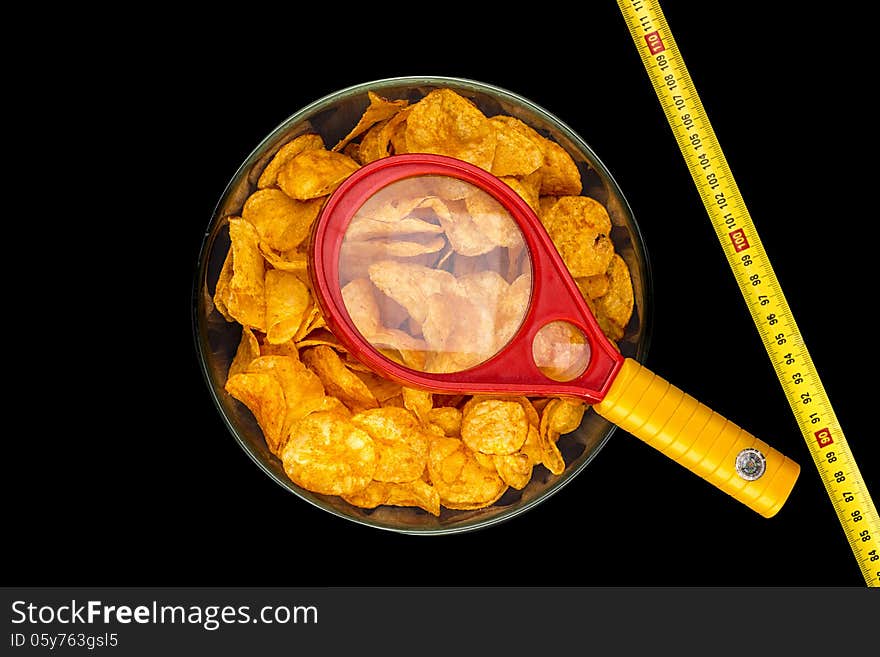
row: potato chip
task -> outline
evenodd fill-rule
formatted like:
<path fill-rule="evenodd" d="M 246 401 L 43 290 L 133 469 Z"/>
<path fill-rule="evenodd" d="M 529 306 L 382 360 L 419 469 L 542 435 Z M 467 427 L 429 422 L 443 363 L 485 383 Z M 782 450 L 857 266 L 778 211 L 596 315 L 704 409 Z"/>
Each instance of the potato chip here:
<path fill-rule="evenodd" d="M 230 395 L 245 405 L 252 413 L 263 433 L 267 446 L 271 452 L 275 453 L 282 441 L 282 430 L 286 408 L 284 394 L 280 383 L 271 372 L 242 372 L 229 377 L 226 382 L 225 389 Z"/>
<path fill-rule="evenodd" d="M 394 258 L 406 258 L 439 252 L 447 244 L 443 236 L 412 236 L 411 240 L 391 239 L 376 239 L 364 241 L 355 241 L 345 240 L 341 247 L 339 257 L 344 266 L 349 260 L 357 261 L 362 260 L 382 260 Z"/>
<path fill-rule="evenodd" d="M 446 436 L 455 437 L 460 436 L 462 417 L 462 413 L 460 409 L 450 406 L 433 408 L 428 413 L 428 420 L 429 424 L 439 427 Z"/>
<path fill-rule="evenodd" d="M 260 249 L 262 254 L 265 259 L 273 268 L 297 274 L 302 280 L 307 279 L 308 263 L 308 258 L 307 254 L 296 250 L 292 250 L 281 253 L 271 249 L 266 243 L 260 242 Z"/>
<path fill-rule="evenodd" d="M 607 270 L 614 252 L 610 237 L 611 223 L 606 210 L 600 203 L 588 197 L 578 196 L 564 196 L 559 199 L 543 218 L 543 223 L 572 276 L 576 278 L 601 274 Z"/>
<path fill-rule="evenodd" d="M 374 481 L 361 491 L 342 497 L 348 502 L 356 507 L 372 509 L 382 505 L 409 507 L 418 507 L 435 516 L 440 516 L 440 498 L 433 486 L 424 481 L 418 479 L 412 482 L 400 483 L 390 483 Z"/>
<path fill-rule="evenodd" d="M 539 204 L 540 210 L 538 214 L 542 221 L 542 224 L 546 215 L 561 197 L 552 195 L 539 196 Z"/>
<path fill-rule="evenodd" d="M 511 176 L 524 176 L 532 173 L 542 166 L 544 159 L 542 150 L 534 141 L 496 116 L 488 120 L 495 126 L 497 142 L 490 172 L 498 177 Z"/>
<path fill-rule="evenodd" d="M 539 170 L 541 174 L 541 194 L 562 195 L 579 195 L 582 190 L 582 185 L 579 170 L 569 154 L 557 143 L 542 136 L 532 128 L 520 120 L 510 116 L 498 116 L 492 118 L 496 125 L 502 124 L 526 137 L 539 147 L 543 155 L 543 162 Z"/>
<path fill-rule="evenodd" d="M 260 355 L 264 356 L 269 355 L 279 355 L 290 356 L 299 360 L 299 354 L 297 346 L 292 340 L 279 344 L 273 344 L 263 341 L 260 347 Z"/>
<path fill-rule="evenodd" d="M 367 409 L 376 408 L 380 405 L 364 382 L 353 372 L 346 367 L 334 350 L 326 346 L 315 346 L 304 350 L 302 354 L 302 362 L 318 375 L 326 390 L 327 394 L 338 398 L 355 413 Z"/>
<path fill-rule="evenodd" d="M 227 322 L 236 322 L 235 318 L 230 315 L 227 306 L 230 291 L 229 284 L 231 280 L 233 271 L 232 254 L 232 250 L 229 249 L 222 265 L 215 288 L 215 292 L 212 300 L 214 306 Z"/>
<path fill-rule="evenodd" d="M 406 120 L 405 142 L 410 153 L 430 153 L 444 155 L 468 162 L 488 171 L 492 166 L 497 143 L 495 126 L 472 103 L 449 89 L 436 89 L 414 104 Z"/>
<path fill-rule="evenodd" d="M 540 204 L 538 195 L 522 183 L 519 179 L 512 177 L 504 177 L 500 179 L 522 198 L 530 207 L 534 212 L 540 216 Z"/>
<path fill-rule="evenodd" d="M 248 372 L 267 372 L 273 375 L 281 386 L 285 401 L 281 432 L 278 444 L 272 451 L 277 454 L 284 445 L 289 436 L 289 431 L 294 424 L 311 412 L 325 410 L 326 404 L 324 389 L 320 379 L 312 372 L 306 369 L 299 359 L 288 356 L 262 356 L 252 361 L 249 367 Z"/>
<path fill-rule="evenodd" d="M 383 377 L 370 371 L 359 371 L 352 366 L 348 360 L 345 360 L 346 365 L 355 372 L 358 377 L 364 382 L 378 402 L 381 403 L 397 395 L 401 395 L 403 388 L 399 383 Z"/>
<path fill-rule="evenodd" d="M 312 303 L 311 297 L 307 287 L 298 277 L 291 273 L 274 269 L 266 272 L 265 280 L 267 341 L 274 344 L 280 344 L 291 340 L 300 328 Z"/>
<path fill-rule="evenodd" d="M 552 399 L 545 407 L 541 417 L 539 432 L 539 441 L 541 449 L 541 458 L 544 465 L 552 474 L 557 475 L 561 474 L 565 468 L 564 460 L 556 444 L 559 434 L 551 430 L 550 421 L 554 414 L 557 407 L 564 402 L 560 399 Z"/>
<path fill-rule="evenodd" d="M 548 430 L 558 434 L 565 434 L 576 430 L 580 425 L 586 409 L 586 404 L 580 401 L 567 399 L 560 399 L 560 403 L 553 408 L 548 418 Z"/>
<path fill-rule="evenodd" d="M 427 463 L 430 480 L 438 494 L 443 505 L 453 509 L 466 509 L 479 508 L 493 504 L 508 488 L 495 469 L 482 466 L 477 460 L 473 452 L 458 438 L 431 436 Z"/>
<path fill-rule="evenodd" d="M 496 319 L 495 309 L 484 307 L 457 293 L 433 294 L 426 302 L 428 310 L 422 330 L 429 352 L 425 365 L 425 371 L 436 373 L 456 372 L 472 367 L 490 358 L 498 351 L 497 338 L 495 331 Z"/>
<path fill-rule="evenodd" d="M 339 414 L 326 411 L 311 413 L 297 423 L 281 455 L 285 472 L 292 481 L 310 491 L 331 495 L 351 495 L 365 488 L 372 481 L 377 462 L 375 445 L 368 433 L 358 428 Z"/>
<path fill-rule="evenodd" d="M 454 276 L 448 272 L 423 266 L 389 260 L 385 260 L 372 264 L 369 268 L 369 278 L 378 289 L 404 307 L 412 318 L 420 324 L 424 323 L 428 312 L 428 298 L 435 294 L 441 294 L 458 289 L 457 282 Z"/>
<path fill-rule="evenodd" d="M 526 439 L 529 425 L 525 412 L 519 402 L 494 399 L 488 399 L 466 405 L 463 414 L 461 429 L 461 438 L 472 450 L 491 455 L 508 455 L 519 451 Z"/>
<path fill-rule="evenodd" d="M 504 294 L 500 297 L 496 312 L 496 325 L 495 329 L 496 343 L 500 349 L 511 340 L 522 323 L 529 305 L 531 297 L 531 273 L 525 273 L 516 278 L 508 287 Z"/>
<path fill-rule="evenodd" d="M 407 387 L 403 387 L 402 392 L 405 407 L 412 412 L 423 425 L 428 423 L 428 416 L 433 407 L 433 397 L 431 392 L 423 390 Z"/>
<path fill-rule="evenodd" d="M 523 489 L 529 482 L 532 475 L 533 465 L 528 455 L 520 452 L 508 455 L 496 455 L 492 457 L 494 467 L 503 481 L 509 486 L 517 490 Z"/>
<path fill-rule="evenodd" d="M 374 441 L 376 453 L 376 467 L 372 479 L 379 481 L 402 483 L 418 479 L 426 467 L 428 448 L 428 436 L 423 431 L 416 416 L 405 408 L 383 407 L 356 413 L 351 419 L 352 424 L 368 433 Z"/>
<path fill-rule="evenodd" d="M 596 300 L 597 311 L 606 317 L 620 329 L 621 335 L 632 314 L 634 303 L 633 288 L 629 269 L 625 262 L 619 255 L 615 254 L 612 259 L 607 271 L 608 287 L 607 292 Z"/>
<path fill-rule="evenodd" d="M 368 130 L 361 141 L 358 152 L 360 161 L 364 164 L 386 157 L 392 154 L 405 152 L 405 139 L 398 134 L 402 129 L 405 133 L 406 121 L 413 106 L 410 106 L 401 110 L 389 119 L 378 123 Z M 398 150 L 402 146 L 404 150 Z"/>
<path fill-rule="evenodd" d="M 485 236 L 486 240 L 494 246 L 509 247 L 522 247 L 524 238 L 514 220 L 499 202 L 484 192 L 480 191 L 469 196 L 465 199 L 466 207 L 471 219 L 481 234 Z"/>
<path fill-rule="evenodd" d="M 586 298 L 595 299 L 607 293 L 609 289 L 610 280 L 606 274 L 597 274 L 597 275 L 575 278 L 575 281 L 582 295 Z"/>
<path fill-rule="evenodd" d="M 401 350 L 424 350 L 424 343 L 414 338 L 408 333 L 395 329 L 386 328 L 381 323 L 380 311 L 376 301 L 375 288 L 369 280 L 364 278 L 358 278 L 345 285 L 342 290 L 343 301 L 349 315 L 359 332 L 373 345 L 378 347 L 383 346 Z"/>
<path fill-rule="evenodd" d="M 332 348 L 338 352 L 343 352 L 346 350 L 337 337 L 330 331 L 324 328 L 320 328 L 310 332 L 295 344 L 298 349 L 302 349 L 313 346 L 320 345 L 324 345 Z"/>
<path fill-rule="evenodd" d="M 333 151 L 340 151 L 352 140 L 364 133 L 375 124 L 388 119 L 408 105 L 408 100 L 388 100 L 368 90 L 369 105 L 354 128 L 334 146 Z"/>
<path fill-rule="evenodd" d="M 526 440 L 521 448 L 519 453 L 527 456 L 531 465 L 534 466 L 543 462 L 543 452 L 542 445 L 539 433 L 539 425 L 530 425 Z"/>
<path fill-rule="evenodd" d="M 304 201 L 321 197 L 331 193 L 350 175 L 360 167 L 357 162 L 340 153 L 323 150 L 310 150 L 299 154 L 284 165 L 279 172 L 277 182 L 282 191 L 293 199 Z"/>
<path fill-rule="evenodd" d="M 408 236 L 412 240 L 424 235 L 437 234 L 444 232 L 442 227 L 424 220 L 410 217 L 393 222 L 367 218 L 355 217 L 346 231 L 346 241 L 359 242 L 381 238 L 392 238 L 406 240 Z"/>
<path fill-rule="evenodd" d="M 264 262 L 258 246 L 259 236 L 253 225 L 241 218 L 229 219 L 229 234 L 231 242 L 232 262 L 232 275 L 229 281 L 228 294 L 224 302 L 230 315 L 243 325 L 259 331 L 265 331 L 265 271 Z"/>
<path fill-rule="evenodd" d="M 390 121 L 386 120 L 376 124 L 368 130 L 361 140 L 358 149 L 358 154 L 357 161 L 364 165 L 382 158 L 389 156 L 390 136 L 385 129 Z"/>
<path fill-rule="evenodd" d="M 246 371 L 251 362 L 261 355 L 259 342 L 251 329 L 247 327 L 242 327 L 242 332 L 239 344 L 235 355 L 228 371 L 227 378 L 231 377 L 238 373 Z"/>
<path fill-rule="evenodd" d="M 282 252 L 296 249 L 308 236 L 312 224 L 317 217 L 324 200 L 319 198 L 306 201 L 299 201 L 292 199 L 279 189 L 271 188 L 254 192 L 246 201 L 242 211 L 242 217 L 254 225 L 260 236 L 261 242 L 271 249 Z"/>
<path fill-rule="evenodd" d="M 297 137 L 281 147 L 263 171 L 259 178 L 257 185 L 259 189 L 263 189 L 272 187 L 276 184 L 278 173 L 285 164 L 299 154 L 307 150 L 323 149 L 324 145 L 320 136 L 316 134 L 305 134 Z"/>

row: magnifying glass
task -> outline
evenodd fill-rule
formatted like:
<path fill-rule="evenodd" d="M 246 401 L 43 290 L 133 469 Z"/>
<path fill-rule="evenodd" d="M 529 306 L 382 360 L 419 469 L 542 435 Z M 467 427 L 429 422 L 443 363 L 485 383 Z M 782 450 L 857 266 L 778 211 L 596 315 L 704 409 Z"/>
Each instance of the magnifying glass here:
<path fill-rule="evenodd" d="M 592 405 L 598 414 L 655 448 L 763 516 L 771 517 L 779 511 L 792 489 L 800 470 L 796 463 L 628 357 L 624 358 L 605 336 L 537 215 L 515 191 L 486 171 L 458 159 L 428 154 L 406 154 L 380 159 L 357 170 L 330 196 L 313 227 L 309 269 L 314 292 L 329 327 L 350 353 L 379 374 L 408 386 L 446 394 L 528 395 L 573 397 Z"/>

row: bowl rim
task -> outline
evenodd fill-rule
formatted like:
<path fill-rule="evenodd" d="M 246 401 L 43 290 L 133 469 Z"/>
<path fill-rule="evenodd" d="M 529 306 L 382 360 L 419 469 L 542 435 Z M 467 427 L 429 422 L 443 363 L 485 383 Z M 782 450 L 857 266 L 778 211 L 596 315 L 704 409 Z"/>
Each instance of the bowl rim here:
<path fill-rule="evenodd" d="M 308 117 L 343 99 L 371 91 L 378 92 L 387 87 L 427 85 L 462 87 L 502 97 L 546 119 L 589 157 L 591 166 L 598 171 L 620 203 L 622 209 L 629 219 L 629 228 L 633 234 L 632 246 L 641 265 L 641 279 L 644 296 L 642 311 L 644 328 L 635 359 L 644 361 L 650 348 L 653 322 L 653 278 L 648 249 L 632 208 L 616 180 L 603 162 L 583 138 L 556 115 L 519 94 L 489 83 L 467 78 L 444 76 L 401 76 L 377 79 L 348 86 L 329 93 L 302 107 L 278 124 L 247 155 L 227 182 L 214 207 L 202 237 L 194 272 L 191 302 L 191 332 L 200 371 L 214 405 L 227 429 L 239 446 L 260 469 L 282 488 L 314 506 L 335 516 L 370 528 L 410 535 L 445 535 L 466 533 L 494 526 L 520 516 L 557 493 L 581 473 L 605 446 L 619 427 L 613 424 L 577 467 L 564 473 L 543 492 L 522 504 L 505 510 L 491 517 L 448 527 L 400 527 L 384 522 L 347 514 L 273 471 L 239 434 L 231 418 L 227 415 L 214 387 L 203 342 L 200 310 L 202 281 L 206 278 L 206 264 L 213 244 L 212 233 L 218 213 L 233 187 L 281 133 Z"/>

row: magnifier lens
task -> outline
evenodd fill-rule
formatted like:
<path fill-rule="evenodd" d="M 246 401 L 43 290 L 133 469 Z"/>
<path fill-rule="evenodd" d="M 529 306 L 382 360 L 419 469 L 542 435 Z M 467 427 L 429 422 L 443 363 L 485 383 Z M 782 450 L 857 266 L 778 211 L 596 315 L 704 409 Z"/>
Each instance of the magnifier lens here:
<path fill-rule="evenodd" d="M 520 327 L 530 304 L 532 291 L 532 261 L 517 222 L 498 201 L 477 186 L 450 176 L 428 175 L 399 179 L 376 192 L 356 211 L 347 227 L 340 248 L 338 273 L 344 305 L 353 324 L 365 340 L 389 358 L 415 370 L 432 373 L 456 373 L 484 363 L 505 347 Z"/>

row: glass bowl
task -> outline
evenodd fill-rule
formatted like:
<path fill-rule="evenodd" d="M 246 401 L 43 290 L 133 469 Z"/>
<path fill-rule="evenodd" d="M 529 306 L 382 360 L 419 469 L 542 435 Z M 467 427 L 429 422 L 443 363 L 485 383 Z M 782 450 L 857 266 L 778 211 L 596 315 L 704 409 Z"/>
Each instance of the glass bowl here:
<path fill-rule="evenodd" d="M 230 433 L 250 457 L 275 482 L 298 497 L 341 518 L 380 529 L 417 534 L 447 534 L 483 528 L 516 517 L 549 498 L 584 469 L 614 433 L 615 426 L 588 409 L 578 429 L 559 438 L 558 446 L 567 465 L 562 475 L 553 475 L 541 465 L 535 466 L 530 483 L 522 490 L 509 489 L 495 504 L 485 509 L 460 511 L 443 508 L 438 518 L 418 508 L 381 506 L 373 510 L 354 507 L 339 497 L 313 493 L 298 486 L 286 476 L 281 461 L 268 450 L 262 432 L 249 410 L 225 391 L 226 374 L 242 335 L 240 324 L 227 322 L 213 306 L 212 299 L 223 261 L 229 247 L 228 218 L 239 215 L 246 199 L 256 188 L 260 173 L 278 149 L 293 138 L 309 131 L 320 134 L 328 148 L 348 133 L 369 103 L 368 90 L 386 98 L 416 101 L 435 88 L 446 87 L 471 100 L 487 116 L 502 114 L 514 116 L 563 147 L 572 157 L 581 172 L 584 193 L 605 205 L 613 225 L 611 236 L 615 249 L 631 269 L 635 307 L 623 338 L 617 343 L 623 355 L 642 362 L 648 349 L 651 288 L 650 268 L 645 246 L 630 207 L 614 179 L 586 142 L 555 116 L 526 99 L 506 90 L 477 81 L 442 77 L 402 77 L 364 83 L 332 93 L 293 114 L 257 145 L 231 178 L 208 223 L 199 257 L 193 293 L 193 328 L 198 358 L 211 396 Z"/>

